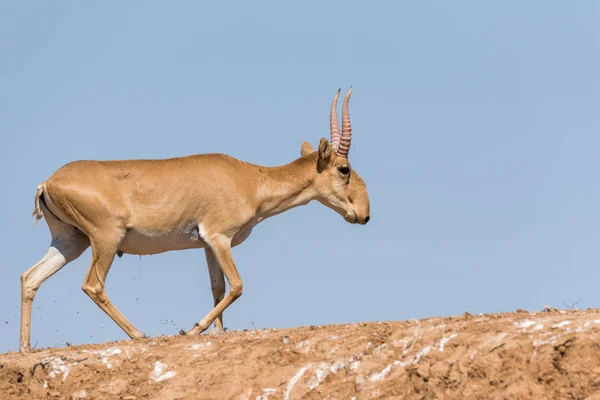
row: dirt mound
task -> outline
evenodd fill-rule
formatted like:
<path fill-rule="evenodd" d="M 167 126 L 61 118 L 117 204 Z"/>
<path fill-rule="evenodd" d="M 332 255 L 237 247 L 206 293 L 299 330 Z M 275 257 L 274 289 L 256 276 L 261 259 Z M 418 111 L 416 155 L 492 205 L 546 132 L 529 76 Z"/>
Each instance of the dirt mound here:
<path fill-rule="evenodd" d="M 386 322 L 273 330 L 269 329 L 190 337 L 180 336 L 41 350 L 25 355 L 14 353 L 0 355 L 0 392 L 2 399 L 28 398 L 95 399 L 338 399 L 392 398 L 413 399 L 600 399 L 600 310 L 562 311 L 548 309 L 537 313 L 524 312 L 472 315 L 401 322 Z"/>

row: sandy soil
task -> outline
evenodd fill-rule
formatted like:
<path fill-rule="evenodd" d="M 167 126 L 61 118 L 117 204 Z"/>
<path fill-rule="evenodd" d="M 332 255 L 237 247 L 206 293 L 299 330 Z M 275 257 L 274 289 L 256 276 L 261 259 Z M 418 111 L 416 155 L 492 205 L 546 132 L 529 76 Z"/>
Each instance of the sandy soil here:
<path fill-rule="evenodd" d="M 26 355 L 11 353 L 0 355 L 0 398 L 5 399 L 163 399 L 366 399 L 600 399 L 600 310 L 564 311 L 546 309 L 535 313 L 525 312 L 473 315 L 398 322 L 363 323 L 347 325 L 305 327 L 294 329 L 248 331 L 192 337 L 178 336 L 39 350 Z"/>

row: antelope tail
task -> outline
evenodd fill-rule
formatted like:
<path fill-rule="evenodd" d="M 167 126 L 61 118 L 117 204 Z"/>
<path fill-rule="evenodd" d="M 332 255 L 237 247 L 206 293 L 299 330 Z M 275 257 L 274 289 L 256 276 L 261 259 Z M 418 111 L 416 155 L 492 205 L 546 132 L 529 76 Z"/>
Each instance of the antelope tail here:
<path fill-rule="evenodd" d="M 40 197 L 43 195 L 44 191 L 44 185 L 43 183 L 39 185 L 38 184 L 37 191 L 35 198 L 35 204 L 34 209 L 32 215 L 36 217 L 36 219 L 34 223 L 34 229 L 37 224 L 39 220 L 43 218 L 43 213 L 40 207 Z"/>

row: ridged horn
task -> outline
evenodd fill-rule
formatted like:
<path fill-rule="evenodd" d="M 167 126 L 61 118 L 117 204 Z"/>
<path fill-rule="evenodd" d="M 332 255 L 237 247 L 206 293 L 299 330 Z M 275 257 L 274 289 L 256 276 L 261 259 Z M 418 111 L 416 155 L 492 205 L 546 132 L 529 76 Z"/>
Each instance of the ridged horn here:
<path fill-rule="evenodd" d="M 352 90 L 352 86 L 351 86 L 344 100 L 342 111 L 342 130 L 339 147 L 336 152 L 340 156 L 347 158 L 350 149 L 351 143 L 351 125 L 349 113 L 349 101 L 351 96 Z"/>
<path fill-rule="evenodd" d="M 336 110 L 339 96 L 341 89 L 338 89 L 331 106 L 330 115 L 330 130 L 331 138 L 330 142 L 334 152 L 337 152 L 340 142 L 340 133 Z"/>

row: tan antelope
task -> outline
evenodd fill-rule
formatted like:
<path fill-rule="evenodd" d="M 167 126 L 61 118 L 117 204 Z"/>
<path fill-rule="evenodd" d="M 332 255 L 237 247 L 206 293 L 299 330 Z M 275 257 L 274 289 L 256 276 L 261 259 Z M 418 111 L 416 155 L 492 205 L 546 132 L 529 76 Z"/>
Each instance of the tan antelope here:
<path fill-rule="evenodd" d="M 351 128 L 348 105 L 352 90 L 351 86 L 343 103 L 342 130 L 340 135 L 336 111 L 340 89 L 332 102 L 330 114 L 330 142 L 321 137 L 317 151 L 307 141 L 301 144 L 301 157 L 285 165 L 274 167 L 254 165 L 223 154 L 202 154 L 168 159 L 104 161 L 81 160 L 64 165 L 47 180 L 38 186 L 33 214 L 37 222 L 44 216 L 51 233 L 51 245 L 45 256 L 36 264 L 21 275 L 22 296 L 20 352 L 30 351 L 30 327 L 33 298 L 41 284 L 67 264 L 77 258 L 91 245 L 92 261 L 82 287 L 83 291 L 132 339 L 142 338 L 143 334 L 131 324 L 109 299 L 105 290 L 105 280 L 115 256 L 124 254 L 147 255 L 182 249 L 204 248 L 214 301 L 214 308 L 186 334 L 200 334 L 213 323 L 216 331 L 223 331 L 222 313 L 242 294 L 242 281 L 232 257 L 231 249 L 246 240 L 255 225 L 268 218 L 300 205 L 316 200 L 339 213 L 350 223 L 366 224 L 370 218 L 370 205 L 365 182 L 351 167 L 348 158 L 351 141 Z M 231 288 L 225 297 L 225 276 Z"/>

